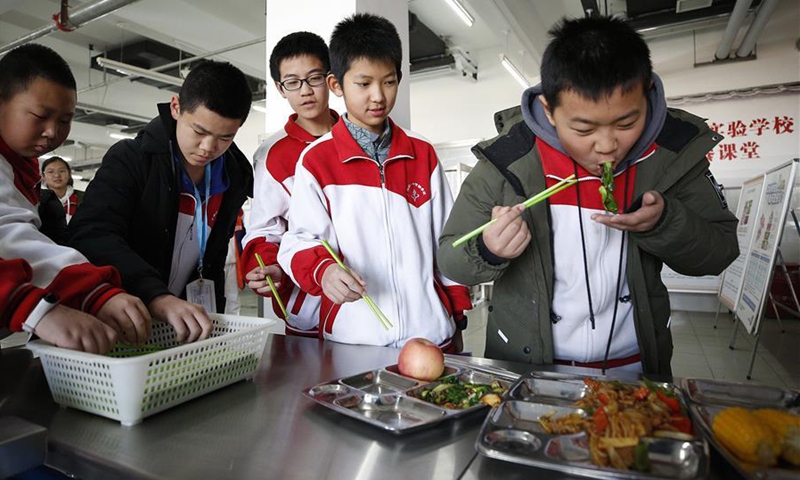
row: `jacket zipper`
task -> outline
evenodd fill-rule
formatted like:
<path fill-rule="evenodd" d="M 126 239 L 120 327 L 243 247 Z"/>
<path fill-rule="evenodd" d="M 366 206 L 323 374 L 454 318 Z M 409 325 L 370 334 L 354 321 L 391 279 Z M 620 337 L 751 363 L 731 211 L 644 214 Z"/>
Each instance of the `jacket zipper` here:
<path fill-rule="evenodd" d="M 382 164 L 374 160 L 378 164 L 380 176 L 381 192 L 384 216 L 384 228 L 388 239 L 389 253 L 390 278 L 393 291 L 393 298 L 398 299 L 392 310 L 395 314 L 395 318 L 392 323 L 397 326 L 398 332 L 395 336 L 394 340 L 395 342 L 404 335 L 402 323 L 400 320 L 402 318 L 400 310 L 401 306 L 399 291 L 396 280 L 394 245 L 389 222 L 389 213 L 386 199 L 385 176 L 385 165 L 391 159 L 386 159 Z"/>

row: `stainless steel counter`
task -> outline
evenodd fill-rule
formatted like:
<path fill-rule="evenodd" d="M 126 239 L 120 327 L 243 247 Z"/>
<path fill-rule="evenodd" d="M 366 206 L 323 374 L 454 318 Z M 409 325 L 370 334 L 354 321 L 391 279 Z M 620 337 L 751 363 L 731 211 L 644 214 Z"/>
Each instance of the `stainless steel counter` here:
<path fill-rule="evenodd" d="M 0 415 L 13 414 L 48 428 L 47 465 L 86 480 L 115 478 L 178 479 L 441 479 L 534 478 L 550 478 L 546 472 L 478 457 L 473 446 L 484 416 L 480 414 L 442 423 L 433 428 L 400 437 L 328 410 L 301 396 L 300 390 L 317 383 L 396 363 L 398 349 L 347 345 L 272 334 L 254 382 L 241 382 L 145 419 L 141 425 L 125 428 L 117 422 L 53 404 L 39 362 L 28 357 L 23 366 L 16 358 L 12 390 L 0 404 Z M 478 359 L 472 361 L 524 373 L 530 366 Z M 0 355 L 0 370 L 7 372 L 7 355 Z M 562 366 L 558 370 L 575 371 Z"/>

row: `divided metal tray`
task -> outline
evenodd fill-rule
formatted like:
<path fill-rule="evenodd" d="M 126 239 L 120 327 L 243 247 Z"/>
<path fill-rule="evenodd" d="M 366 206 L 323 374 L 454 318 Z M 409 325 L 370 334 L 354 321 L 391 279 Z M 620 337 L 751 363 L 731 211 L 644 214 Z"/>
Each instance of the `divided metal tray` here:
<path fill-rule="evenodd" d="M 641 438 L 647 444 L 651 468 L 648 472 L 629 471 L 594 465 L 590 459 L 587 434 L 583 433 L 560 435 L 547 433 L 538 420 L 544 415 L 560 416 L 575 413 L 583 415 L 587 413 L 573 404 L 587 393 L 587 388 L 583 381 L 586 375 L 555 374 L 544 372 L 531 372 L 521 377 L 512 387 L 505 402 L 494 408 L 485 421 L 476 442 L 476 450 L 487 457 L 594 478 L 617 478 L 621 479 L 664 478 L 703 479 L 709 474 L 709 454 L 707 442 L 698 436 L 695 440 L 686 441 L 663 438 Z M 656 383 L 660 386 L 680 390 L 672 384 Z M 636 383 L 627 380 L 613 379 L 625 383 Z M 611 380 L 610 378 L 592 377 L 601 380 Z"/>
<path fill-rule="evenodd" d="M 715 416 L 724 409 L 731 406 L 739 406 L 751 409 L 762 408 L 773 408 L 800 415 L 800 392 L 793 390 L 751 383 L 744 383 L 702 379 L 685 379 L 683 385 L 689 399 L 693 404 L 691 408 L 695 420 L 710 440 L 712 444 L 729 463 L 745 478 L 764 480 L 800 479 L 800 468 L 793 468 L 783 462 L 779 467 L 771 468 L 749 466 L 742 463 L 728 450 L 715 439 L 712 428 Z"/>
<path fill-rule="evenodd" d="M 428 427 L 448 419 L 464 416 L 488 406 L 480 403 L 465 409 L 449 409 L 417 398 L 422 390 L 433 388 L 446 378 L 456 376 L 461 380 L 470 383 L 489 384 L 496 381 L 508 389 L 519 376 L 510 372 L 506 373 L 493 369 L 487 370 L 445 360 L 445 371 L 440 379 L 432 382 L 425 382 L 400 375 L 396 365 L 377 369 L 323 383 L 303 390 L 304 395 L 317 403 L 335 411 L 396 434 L 402 434 Z"/>

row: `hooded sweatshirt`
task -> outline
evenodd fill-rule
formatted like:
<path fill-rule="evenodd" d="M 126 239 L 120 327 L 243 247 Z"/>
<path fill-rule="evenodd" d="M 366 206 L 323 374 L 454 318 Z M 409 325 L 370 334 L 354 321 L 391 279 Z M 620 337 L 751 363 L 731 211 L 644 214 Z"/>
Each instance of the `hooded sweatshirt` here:
<path fill-rule="evenodd" d="M 605 212 L 597 189 L 602 183 L 600 178 L 578 166 L 578 188 L 569 188 L 550 198 L 555 278 L 551 317 L 553 324 L 554 358 L 567 361 L 594 362 L 603 361 L 613 322 L 613 333 L 608 356 L 609 360 L 627 358 L 639 352 L 626 274 L 627 240 L 621 231 L 607 227 L 591 220 L 591 215 Z M 663 127 L 667 111 L 661 80 L 653 73 L 653 84 L 648 93 L 645 129 L 639 139 L 616 168 L 614 194 L 622 212 L 632 201 L 636 164 L 649 158 L 658 147 L 654 142 Z M 547 185 L 551 186 L 576 171 L 576 166 L 561 144 L 555 128 L 547 120 L 543 106 L 537 97 L 542 94 L 541 84 L 525 89 L 521 104 L 524 121 L 537 137 L 536 145 L 542 159 Z"/>

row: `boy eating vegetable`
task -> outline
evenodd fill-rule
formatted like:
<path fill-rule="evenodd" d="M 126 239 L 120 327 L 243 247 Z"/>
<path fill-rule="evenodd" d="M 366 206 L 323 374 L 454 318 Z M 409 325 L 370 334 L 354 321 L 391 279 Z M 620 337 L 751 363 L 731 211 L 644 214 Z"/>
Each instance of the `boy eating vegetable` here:
<path fill-rule="evenodd" d="M 494 281 L 493 299 L 489 307 L 486 357 L 538 364 L 565 364 L 593 368 L 612 368 L 666 374 L 671 372 L 672 341 L 668 326 L 670 311 L 668 292 L 659 275 L 663 264 L 684 275 L 715 275 L 738 256 L 734 218 L 710 172 L 705 154 L 721 140 L 698 116 L 667 108 L 661 81 L 652 71 L 648 47 L 642 38 L 622 21 L 605 17 L 565 20 L 551 31 L 552 39 L 542 58 L 541 83 L 524 91 L 520 106 L 495 114 L 499 135 L 472 148 L 480 161 L 467 178 L 439 241 L 438 264 L 445 275 L 459 282 L 472 285 Z M 580 182 L 526 211 L 520 202 L 574 173 Z M 490 219 L 498 220 L 479 236 L 455 248 L 452 241 Z"/>

